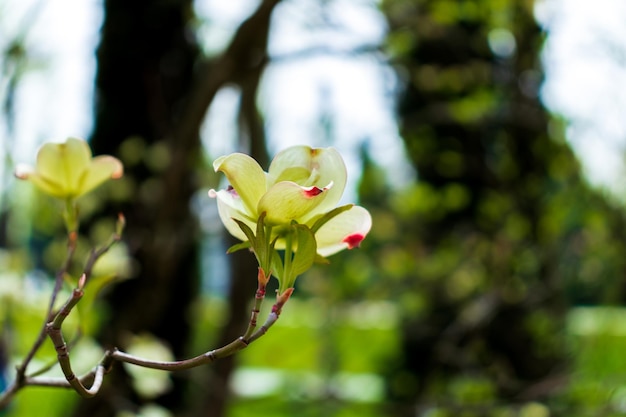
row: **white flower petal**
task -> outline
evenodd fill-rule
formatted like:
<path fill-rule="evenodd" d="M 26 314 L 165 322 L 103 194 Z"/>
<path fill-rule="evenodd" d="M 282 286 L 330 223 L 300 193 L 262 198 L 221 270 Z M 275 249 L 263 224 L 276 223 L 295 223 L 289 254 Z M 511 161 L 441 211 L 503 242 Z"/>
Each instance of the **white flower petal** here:
<path fill-rule="evenodd" d="M 323 201 L 308 218 L 320 213 L 328 211 L 335 207 L 340 200 L 345 188 L 347 180 L 347 172 L 344 161 L 338 151 L 333 148 L 313 148 L 306 146 L 295 146 L 286 149 L 277 154 L 270 166 L 268 173 L 274 181 L 291 181 L 303 186 L 312 186 L 323 187 L 332 182 L 333 186 L 328 192 Z"/>
<path fill-rule="evenodd" d="M 100 185 L 107 180 L 110 179 L 120 178 L 123 174 L 123 165 L 118 159 L 111 156 L 98 156 L 92 160 L 90 165 L 86 168 L 81 177 L 78 187 L 76 191 L 78 195 L 85 194 Z"/>
<path fill-rule="evenodd" d="M 243 241 L 247 241 L 248 239 L 239 226 L 233 219 L 234 218 L 245 223 L 255 231 L 256 223 L 249 218 L 245 213 L 245 208 L 241 199 L 233 190 L 221 190 L 216 192 L 211 190 L 210 195 L 218 200 L 217 201 L 218 212 L 222 222 L 230 234 Z"/>
<path fill-rule="evenodd" d="M 328 188 L 308 187 L 303 187 L 293 182 L 287 181 L 283 181 L 273 185 L 261 199 L 257 211 L 260 213 L 266 212 L 266 222 L 269 224 L 289 224 L 293 219 L 302 224 L 301 218 L 310 213 L 323 202 L 326 197 Z"/>
<path fill-rule="evenodd" d="M 216 172 L 220 171 L 224 173 L 232 187 L 236 190 L 242 201 L 247 213 L 251 216 L 258 216 L 256 209 L 259 201 L 267 189 L 267 185 L 266 174 L 254 159 L 247 155 L 239 153 L 235 153 L 225 156 L 223 156 L 214 161 L 213 165 Z"/>
<path fill-rule="evenodd" d="M 358 206 L 353 206 L 352 208 L 338 215 L 331 219 L 320 228 L 315 235 L 317 243 L 317 252 L 323 256 L 328 256 L 338 252 L 344 249 L 351 249 L 358 246 L 369 232 L 372 224 L 372 219 L 370 214 L 365 208 Z"/>

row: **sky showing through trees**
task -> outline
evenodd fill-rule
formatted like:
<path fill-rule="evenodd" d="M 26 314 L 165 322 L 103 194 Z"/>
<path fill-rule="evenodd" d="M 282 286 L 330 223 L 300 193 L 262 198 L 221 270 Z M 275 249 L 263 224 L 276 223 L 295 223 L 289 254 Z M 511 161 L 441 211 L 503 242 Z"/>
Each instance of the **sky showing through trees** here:
<path fill-rule="evenodd" d="M 275 54 L 278 63 L 268 68 L 261 100 L 267 107 L 270 145 L 276 149 L 297 141 L 315 142 L 320 136 L 312 128 L 304 129 L 305 138 L 299 126 L 314 126 L 319 120 L 310 120 L 323 100 L 331 100 L 341 132 L 341 122 L 354 126 L 356 119 L 362 130 L 345 132 L 343 146 L 354 149 L 354 144 L 373 135 L 372 149 L 382 165 L 397 168 L 394 163 L 402 151 L 389 105 L 395 82 L 383 59 L 372 56 L 359 60 L 350 55 L 351 50 L 376 46 L 384 37 L 385 24 L 378 11 L 368 3 L 345 1 L 340 5 L 346 12 L 333 17 L 339 26 L 333 30 L 302 27 L 304 17 L 288 5 L 284 5 L 285 23 L 276 22 L 276 40 L 270 43 L 270 52 Z M 626 85 L 624 67 L 626 33 L 622 24 L 626 11 L 622 1 L 602 0 L 598 2 L 543 0 L 537 7 L 537 17 L 549 32 L 545 53 L 546 79 L 542 97 L 549 108 L 571 121 L 568 138 L 584 164 L 591 181 L 611 189 L 619 195 L 616 180 L 624 175 L 621 153 L 626 133 L 622 115 L 626 102 L 621 86 Z M 94 50 L 102 17 L 99 2 L 73 0 L 40 2 L 32 0 L 20 2 L 3 2 L 4 18 L 0 42 L 4 43 L 21 33 L 25 33 L 31 62 L 25 72 L 15 99 L 15 124 L 10 132 L 5 120 L 0 120 L 0 138 L 6 144 L 11 136 L 22 145 L 15 152 L 15 157 L 31 154 L 41 141 L 50 138 L 63 138 L 68 132 L 80 136 L 87 136 L 91 127 L 90 113 L 93 73 L 95 66 Z M 211 18 L 208 25 L 200 25 L 199 38 L 212 39 L 206 46 L 215 50 L 227 42 L 241 19 L 254 8 L 255 1 L 242 0 L 231 2 L 196 1 L 199 18 Z M 207 119 L 207 129 L 229 140 L 206 143 L 212 155 L 227 153 L 233 149 L 233 133 L 227 121 L 237 97 L 225 89 L 216 101 Z M 280 118 L 272 125 L 272 112 L 292 112 L 291 118 Z M 407 174 L 401 170 L 396 180 L 406 179 Z M 397 144 L 397 149 L 386 149 L 390 141 Z M 51 109 L 44 104 L 51 101 L 59 104 Z M 305 57 L 299 56 L 298 45 L 304 50 Z M 274 95 L 280 96 L 282 100 L 271 100 Z M 596 76 L 608 72 L 610 77 Z"/>

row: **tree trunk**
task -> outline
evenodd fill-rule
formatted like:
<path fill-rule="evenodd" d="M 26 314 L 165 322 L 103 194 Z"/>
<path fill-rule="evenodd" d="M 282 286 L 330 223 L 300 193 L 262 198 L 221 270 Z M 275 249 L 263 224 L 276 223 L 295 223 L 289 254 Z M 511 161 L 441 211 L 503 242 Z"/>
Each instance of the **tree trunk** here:
<path fill-rule="evenodd" d="M 267 159 L 260 118 L 253 106 L 259 79 L 267 59 L 266 50 L 271 13 L 279 0 L 264 1 L 250 18 L 243 22 L 226 51 L 211 62 L 197 63 L 198 52 L 189 29 L 193 2 L 185 0 L 169 2 L 108 0 L 105 4 L 105 16 L 98 56 L 96 119 L 92 142 L 93 152 L 118 155 L 125 164 L 125 185 L 130 189 L 129 198 L 112 201 L 106 211 L 107 216 L 121 211 L 128 218 L 124 239 L 138 265 L 136 277 L 118 284 L 107 299 L 112 313 L 101 334 L 104 345 L 124 347 L 124 336 L 130 333 L 149 332 L 169 343 L 177 359 L 190 355 L 186 348 L 191 324 L 187 312 L 198 291 L 196 233 L 196 222 L 189 210 L 189 201 L 197 186 L 194 174 L 201 151 L 198 133 L 207 110 L 219 89 L 226 83 L 236 83 L 242 87 L 243 94 L 241 115 L 249 137 L 246 145 L 263 164 Z M 187 389 L 188 379 L 182 374 L 172 374 L 174 390 L 155 400 L 177 415 L 222 415 L 226 407 L 228 379 L 234 367 L 233 358 L 227 358 L 206 373 L 217 376 L 202 389 L 202 396 L 193 396 L 199 391 Z M 244 330 L 249 313 L 246 307 L 256 288 L 256 268 L 253 257 L 243 253 L 230 259 L 233 263 L 229 304 L 230 317 L 220 341 L 229 343 Z M 100 395 L 79 405 L 75 415 L 111 416 L 124 409 L 135 411 L 150 399 L 141 398 L 134 392 L 121 366 L 116 366 L 110 374 Z"/>
<path fill-rule="evenodd" d="M 132 279 L 117 284 L 106 300 L 111 313 L 99 336 L 104 346 L 124 348 L 128 334 L 149 332 L 167 343 L 177 357 L 185 357 L 189 330 L 188 309 L 198 292 L 197 243 L 196 222 L 189 209 L 189 201 L 197 186 L 194 182 L 194 170 L 198 167 L 200 148 L 197 131 L 193 138 L 183 141 L 176 134 L 192 85 L 194 65 L 198 56 L 198 49 L 189 30 L 192 8 L 192 0 L 176 0 L 167 2 L 107 0 L 104 5 L 105 18 L 98 53 L 95 124 L 91 142 L 95 154 L 105 153 L 119 156 L 125 164 L 124 185 L 129 188 L 125 198 L 109 202 L 104 214 L 109 217 L 120 211 L 128 220 L 124 238 L 137 265 L 136 274 Z M 133 404 L 137 406 L 147 401 L 134 392 L 121 366 L 116 366 L 110 375 L 104 390 L 96 399 L 82 402 L 76 415 L 111 416 Z M 186 379 L 174 376 L 173 390 L 157 399 L 160 404 L 173 410 L 181 408 Z"/>
<path fill-rule="evenodd" d="M 405 361 L 401 367 L 415 375 L 415 389 L 398 394 L 406 400 L 427 403 L 449 394 L 436 391 L 442 382 L 471 375 L 478 381 L 488 380 L 499 396 L 515 396 L 556 369 L 563 355 L 561 333 L 564 310 L 561 281 L 555 269 L 554 247 L 543 240 L 540 232 L 547 194 L 568 184 L 556 184 L 547 173 L 556 155 L 573 167 L 572 181 L 580 181 L 577 165 L 567 146 L 551 139 L 548 133 L 548 115 L 539 101 L 538 90 L 542 78 L 539 57 L 543 35 L 533 19 L 531 3 L 517 0 L 498 16 L 489 1 L 471 2 L 477 9 L 470 9 L 467 3 L 451 3 L 445 19 L 437 1 L 426 0 L 416 1 L 390 0 L 385 4 L 394 39 L 404 40 L 405 53 L 398 60 L 408 76 L 400 102 L 401 129 L 409 155 L 418 173 L 418 185 L 438 202 L 438 208 L 416 218 L 410 227 L 424 243 L 417 256 L 421 265 L 448 256 L 447 264 L 438 264 L 440 275 L 427 278 L 418 275 L 411 278 L 418 291 L 427 292 L 428 308 L 421 318 L 407 318 L 403 331 Z M 554 331 L 541 335 L 533 330 L 533 320 L 547 317 Z M 468 290 L 461 290 L 454 277 L 463 277 Z M 519 272 L 523 254 L 530 270 Z"/>

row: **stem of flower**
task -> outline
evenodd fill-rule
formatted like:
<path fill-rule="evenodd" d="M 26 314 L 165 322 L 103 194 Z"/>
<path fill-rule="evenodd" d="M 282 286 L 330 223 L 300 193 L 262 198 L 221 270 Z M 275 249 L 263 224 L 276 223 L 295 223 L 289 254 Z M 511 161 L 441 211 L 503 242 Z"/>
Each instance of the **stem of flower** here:
<path fill-rule="evenodd" d="M 263 264 L 262 265 L 265 270 L 266 275 L 269 280 L 269 273 L 270 275 L 272 257 L 273 253 L 273 246 L 271 241 L 273 225 L 265 225 L 265 241 L 262 243 L 265 245 L 265 249 L 264 253 L 266 258 L 262 260 Z"/>
<path fill-rule="evenodd" d="M 75 203 L 75 199 L 70 197 L 65 200 L 65 209 L 63 217 L 64 217 L 68 234 L 76 234 L 78 231 L 78 211 L 77 207 Z"/>
<path fill-rule="evenodd" d="M 57 359 L 53 359 L 43 366 L 35 371 L 28 374 L 26 377 L 27 380 L 31 380 L 34 378 L 44 374 L 52 369 L 55 365 L 59 364 Z M 74 338 L 67 343 L 69 351 L 76 345 L 82 336 L 82 332 L 79 328 L 76 333 L 73 337 Z"/>
<path fill-rule="evenodd" d="M 248 327 L 242 337 L 243 340 L 247 340 L 252 335 L 257 324 L 257 320 L 266 292 L 266 285 L 269 278 L 270 277 L 266 277 L 265 272 L 262 268 L 259 267 L 258 274 L 258 286 L 257 290 L 255 294 L 255 299 L 251 314 L 251 317 L 249 322 Z"/>
<path fill-rule="evenodd" d="M 277 301 L 273 306 L 270 313 L 267 318 L 265 322 L 248 340 L 248 344 L 253 342 L 265 334 L 269 329 L 278 319 L 282 311 L 282 309 L 292 294 L 295 288 L 288 288 L 279 295 Z"/>
<path fill-rule="evenodd" d="M 280 288 L 279 291 L 281 295 L 284 292 L 286 288 L 289 288 L 293 286 L 292 269 L 293 247 L 293 233 L 287 233 L 285 240 L 285 248 L 283 264 L 283 273 L 281 276 Z"/>

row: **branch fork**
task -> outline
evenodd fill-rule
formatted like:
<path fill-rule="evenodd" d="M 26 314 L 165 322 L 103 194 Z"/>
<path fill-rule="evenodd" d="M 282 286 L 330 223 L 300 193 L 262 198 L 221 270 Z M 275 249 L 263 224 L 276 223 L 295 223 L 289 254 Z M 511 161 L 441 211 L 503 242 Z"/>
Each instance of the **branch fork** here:
<path fill-rule="evenodd" d="M 106 351 L 102 360 L 89 372 L 82 376 L 76 376 L 72 368 L 70 356 L 70 347 L 64 338 L 62 330 L 64 322 L 81 299 L 95 262 L 121 238 L 119 228 L 106 245 L 92 252 L 85 266 L 84 271 L 68 299 L 56 313 L 53 312 L 53 307 L 61 287 L 62 279 L 69 267 L 76 247 L 76 238 L 73 232 L 68 233 L 68 254 L 63 266 L 56 276 L 55 287 L 52 294 L 46 321 L 37 339 L 23 362 L 16 370 L 16 379 L 0 396 L 0 410 L 4 409 L 18 391 L 26 386 L 35 386 L 65 388 L 73 389 L 84 398 L 96 396 L 102 386 L 106 374 L 110 372 L 114 361 L 127 363 L 147 368 L 169 371 L 180 371 L 206 364 L 231 355 L 245 348 L 265 334 L 278 319 L 283 307 L 293 292 L 293 288 L 289 288 L 277 295 L 277 299 L 264 323 L 257 330 L 257 322 L 266 293 L 266 286 L 271 274 L 259 268 L 257 288 L 248 326 L 243 335 L 224 346 L 189 359 L 176 361 L 154 361 L 129 354 L 114 348 Z M 57 354 L 57 359 L 65 378 L 52 378 L 37 376 L 44 372 L 47 368 L 26 376 L 26 368 L 44 341 L 46 336 L 52 341 Z"/>

